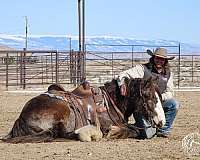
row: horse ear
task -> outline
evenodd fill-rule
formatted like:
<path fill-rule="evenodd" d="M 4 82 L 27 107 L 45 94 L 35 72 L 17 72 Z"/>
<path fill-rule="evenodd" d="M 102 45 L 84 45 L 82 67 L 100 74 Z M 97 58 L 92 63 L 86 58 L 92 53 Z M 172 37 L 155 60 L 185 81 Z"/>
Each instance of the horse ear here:
<path fill-rule="evenodd" d="M 124 81 L 126 85 L 128 84 L 130 80 L 129 79 L 128 77 L 124 77 Z"/>

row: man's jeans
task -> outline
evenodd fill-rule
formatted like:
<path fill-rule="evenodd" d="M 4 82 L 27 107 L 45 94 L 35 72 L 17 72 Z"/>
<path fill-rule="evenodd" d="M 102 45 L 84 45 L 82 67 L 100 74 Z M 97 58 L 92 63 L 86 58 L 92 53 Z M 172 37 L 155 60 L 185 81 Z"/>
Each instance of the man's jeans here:
<path fill-rule="evenodd" d="M 158 132 L 160 132 L 165 134 L 169 134 L 171 131 L 173 122 L 176 116 L 179 106 L 180 106 L 178 102 L 174 99 L 170 99 L 165 101 L 164 100 L 163 107 L 164 111 L 166 120 L 166 124 L 162 128 L 158 129 Z"/>
<path fill-rule="evenodd" d="M 165 134 L 169 134 L 172 128 L 172 125 L 174 120 L 176 116 L 177 111 L 179 107 L 179 106 L 178 102 L 174 99 L 168 99 L 170 100 L 166 100 L 163 104 L 164 114 L 165 112 L 166 124 L 161 128 L 157 131 Z M 156 133 L 156 128 L 153 128 L 149 122 L 140 114 L 134 113 L 134 117 L 136 122 L 135 125 L 140 128 L 144 128 L 142 129 L 140 129 L 140 138 L 144 139 L 145 138 L 152 138 Z"/>

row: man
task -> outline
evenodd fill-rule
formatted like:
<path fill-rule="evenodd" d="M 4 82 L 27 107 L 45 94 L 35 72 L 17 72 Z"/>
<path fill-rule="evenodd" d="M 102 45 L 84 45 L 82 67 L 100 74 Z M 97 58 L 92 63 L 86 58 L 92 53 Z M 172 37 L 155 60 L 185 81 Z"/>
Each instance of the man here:
<path fill-rule="evenodd" d="M 118 82 L 120 87 L 121 94 L 126 97 L 126 91 L 127 91 L 126 87 L 124 83 L 124 77 L 133 78 L 142 78 L 147 79 L 150 77 L 154 77 L 158 79 L 157 83 L 159 88 L 159 90 L 162 96 L 162 102 L 163 100 L 162 106 L 165 112 L 166 124 L 161 128 L 156 131 L 156 129 L 152 127 L 151 127 L 150 123 L 146 120 L 141 115 L 135 114 L 133 115 L 135 119 L 136 123 L 136 126 L 144 128 L 141 132 L 141 138 L 151 138 L 156 134 L 160 137 L 168 137 L 171 131 L 172 127 L 172 125 L 176 116 L 177 110 L 179 106 L 178 102 L 173 98 L 173 76 L 171 71 L 170 70 L 168 60 L 171 60 L 175 58 L 173 57 L 167 57 L 167 50 L 164 48 L 157 48 L 154 53 L 147 49 L 147 53 L 152 56 L 151 57 L 148 63 L 141 65 L 136 65 L 136 66 L 125 71 L 120 74 L 118 78 Z"/>

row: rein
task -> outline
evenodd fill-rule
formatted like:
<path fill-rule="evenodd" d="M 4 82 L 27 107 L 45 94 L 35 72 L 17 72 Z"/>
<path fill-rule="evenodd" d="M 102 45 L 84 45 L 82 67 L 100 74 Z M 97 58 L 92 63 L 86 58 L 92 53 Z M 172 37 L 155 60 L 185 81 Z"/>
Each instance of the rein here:
<path fill-rule="evenodd" d="M 103 89 L 104 94 L 106 99 L 109 100 L 110 100 L 111 103 L 119 118 L 120 120 L 121 118 L 123 122 L 125 122 L 124 117 L 121 111 L 119 110 L 114 102 L 114 101 L 108 93 L 106 89 Z M 106 106 L 107 108 L 108 113 L 111 119 L 116 125 L 120 126 L 121 125 L 114 120 L 112 119 L 114 119 L 112 114 L 110 112 L 108 108 L 110 106 Z"/>
<path fill-rule="evenodd" d="M 134 126 L 133 126 L 129 124 L 125 121 L 124 116 L 120 110 L 118 108 L 114 102 L 114 101 L 111 97 L 107 92 L 106 89 L 102 89 L 102 90 L 104 93 L 106 99 L 109 99 L 112 104 L 113 107 L 117 113 L 118 117 L 122 119 L 122 123 L 120 124 L 114 120 L 112 119 L 115 119 L 111 113 L 110 112 L 108 108 L 110 106 L 105 106 L 107 107 L 107 111 L 110 118 L 115 124 L 115 125 L 119 126 L 123 125 L 129 128 L 137 131 L 138 130 L 143 130 L 145 129 L 140 127 Z M 126 102 L 127 104 L 127 101 Z"/>

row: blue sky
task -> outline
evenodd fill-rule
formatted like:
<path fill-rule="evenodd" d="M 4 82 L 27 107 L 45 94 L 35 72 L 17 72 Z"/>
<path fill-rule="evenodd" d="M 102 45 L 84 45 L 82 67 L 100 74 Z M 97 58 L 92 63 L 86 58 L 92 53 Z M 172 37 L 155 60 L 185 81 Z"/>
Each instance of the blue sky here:
<path fill-rule="evenodd" d="M 200 0 L 85 0 L 86 20 L 86 36 L 100 36 L 107 35 L 111 36 L 128 37 L 139 39 L 156 39 L 177 40 L 181 42 L 198 43 L 200 44 Z M 74 36 L 78 35 L 77 3 L 77 0 L 1 0 L 0 13 L 1 24 L 0 25 L 0 33 L 9 34 L 24 34 L 25 19 L 24 16 L 28 16 L 29 30 L 29 35 L 44 35 L 48 34 L 59 35 L 70 35 Z"/>

